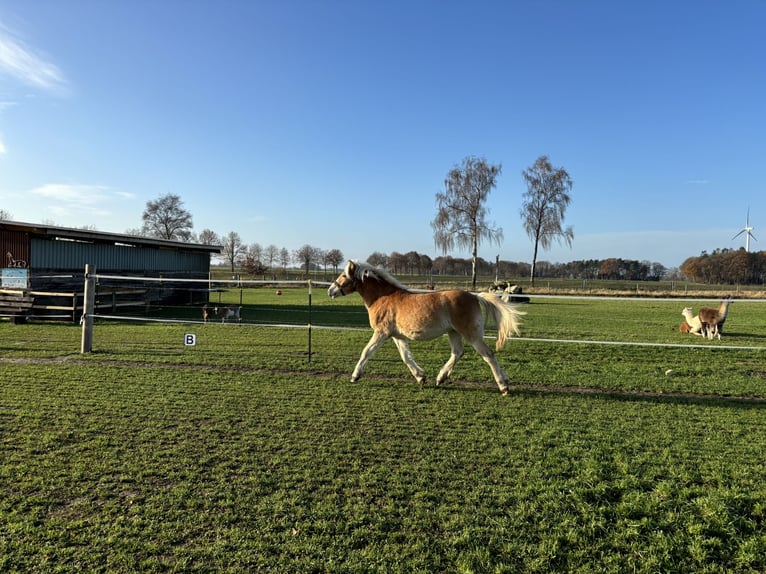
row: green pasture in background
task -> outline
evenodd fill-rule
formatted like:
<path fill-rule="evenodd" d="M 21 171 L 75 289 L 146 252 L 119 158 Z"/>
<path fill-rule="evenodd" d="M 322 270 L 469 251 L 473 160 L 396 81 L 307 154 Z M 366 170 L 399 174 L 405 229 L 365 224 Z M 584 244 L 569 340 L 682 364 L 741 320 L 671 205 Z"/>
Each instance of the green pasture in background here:
<path fill-rule="evenodd" d="M 731 306 L 721 342 L 678 333 L 684 301 L 630 301 L 542 298 L 524 306 L 522 336 L 497 354 L 517 387 L 502 398 L 484 362 L 469 348 L 455 369 L 452 384 L 436 389 L 431 382 L 450 352 L 446 338 L 411 344 L 414 356 L 432 378 L 423 388 L 415 383 L 391 343 L 381 348 L 358 383 L 349 383 L 350 373 L 371 332 L 358 295 L 331 301 L 321 287 L 312 291 L 312 360 L 307 355 L 307 289 L 244 289 L 242 324 L 202 323 L 197 309 L 162 309 L 155 318 L 195 321 L 186 323 L 96 320 L 93 353 L 79 355 L 81 328 L 63 323 L 0 324 L 0 570 L 25 572 L 761 572 L 766 570 L 766 314 L 764 303 L 737 301 Z M 222 293 L 222 303 L 237 303 L 238 290 Z M 183 344 L 188 333 L 196 335 L 193 347 Z M 692 346 L 637 346 L 633 342 Z"/>

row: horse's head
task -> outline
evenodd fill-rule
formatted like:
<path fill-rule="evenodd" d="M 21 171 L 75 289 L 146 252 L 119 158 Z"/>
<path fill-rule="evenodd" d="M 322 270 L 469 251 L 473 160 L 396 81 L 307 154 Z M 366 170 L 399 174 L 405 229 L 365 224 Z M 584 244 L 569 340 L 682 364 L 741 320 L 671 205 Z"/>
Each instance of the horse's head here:
<path fill-rule="evenodd" d="M 358 280 L 356 276 L 357 272 L 355 261 L 349 261 L 344 270 L 332 283 L 328 289 L 328 295 L 333 299 L 340 295 L 342 296 L 352 293 L 356 290 Z"/>

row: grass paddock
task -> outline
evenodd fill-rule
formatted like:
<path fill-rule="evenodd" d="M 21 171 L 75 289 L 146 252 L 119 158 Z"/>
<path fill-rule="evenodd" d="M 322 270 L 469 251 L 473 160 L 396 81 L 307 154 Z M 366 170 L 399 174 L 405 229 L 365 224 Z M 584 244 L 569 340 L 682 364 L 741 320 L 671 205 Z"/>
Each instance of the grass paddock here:
<path fill-rule="evenodd" d="M 501 397 L 484 362 L 470 349 L 457 365 L 453 383 L 441 388 L 415 384 L 391 343 L 379 349 L 359 383 L 349 383 L 350 373 L 370 333 L 358 298 L 316 302 L 310 362 L 301 294 L 288 294 L 276 303 L 261 292 L 245 303 L 243 325 L 96 322 L 93 354 L 79 355 L 80 327 L 58 324 L 0 325 L 0 570 L 12 572 L 243 572 L 763 572 L 766 568 L 766 371 L 762 349 L 765 315 L 757 302 L 734 303 L 723 340 L 709 342 L 676 332 L 683 302 L 622 302 L 552 299 L 526 305 L 522 338 L 511 342 L 497 355 L 516 385 L 508 397 Z M 414 356 L 433 379 L 448 355 L 448 342 L 442 338 L 412 345 Z M 255 322 L 271 315 L 297 327 L 266 327 Z M 357 330 L 323 330 L 321 322 L 361 327 Z M 183 346 L 184 333 L 197 335 L 195 347 Z M 690 345 L 694 347 L 636 346 L 632 343 Z M 631 343 L 626 345 L 592 344 L 593 340 Z"/>

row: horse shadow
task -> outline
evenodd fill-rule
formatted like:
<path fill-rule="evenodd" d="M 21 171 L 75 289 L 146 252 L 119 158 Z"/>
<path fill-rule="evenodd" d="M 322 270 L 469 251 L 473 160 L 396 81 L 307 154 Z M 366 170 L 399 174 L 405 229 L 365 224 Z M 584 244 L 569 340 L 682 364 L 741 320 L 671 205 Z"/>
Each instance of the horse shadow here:
<path fill-rule="evenodd" d="M 579 388 L 557 387 L 512 386 L 508 396 L 568 396 L 591 397 L 619 402 L 642 403 L 664 405 L 695 405 L 720 408 L 747 410 L 766 410 L 766 397 L 743 397 L 676 392 L 661 392 Z"/>
<path fill-rule="evenodd" d="M 514 397 L 590 397 L 618 402 L 641 403 L 663 405 L 696 405 L 710 407 L 745 410 L 766 410 L 766 397 L 741 397 L 677 392 L 677 393 L 588 388 L 578 387 L 560 387 L 545 385 L 538 386 L 530 385 L 510 385 L 508 397 L 499 396 L 493 383 L 458 380 L 437 386 L 433 385 L 425 385 L 421 387 L 441 392 L 484 392 L 498 396 L 502 401 Z"/>

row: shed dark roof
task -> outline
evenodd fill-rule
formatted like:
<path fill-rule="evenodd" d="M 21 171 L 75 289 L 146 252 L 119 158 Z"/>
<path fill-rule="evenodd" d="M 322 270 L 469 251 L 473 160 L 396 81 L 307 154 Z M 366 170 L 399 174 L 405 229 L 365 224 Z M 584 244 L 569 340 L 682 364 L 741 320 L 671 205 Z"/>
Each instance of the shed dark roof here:
<path fill-rule="evenodd" d="M 222 253 L 222 246 L 217 246 L 175 241 L 138 236 L 97 231 L 11 221 L 0 220 L 0 230 L 17 231 L 29 233 L 30 235 L 45 238 L 107 244 L 114 244 L 149 247 L 190 252 Z"/>

